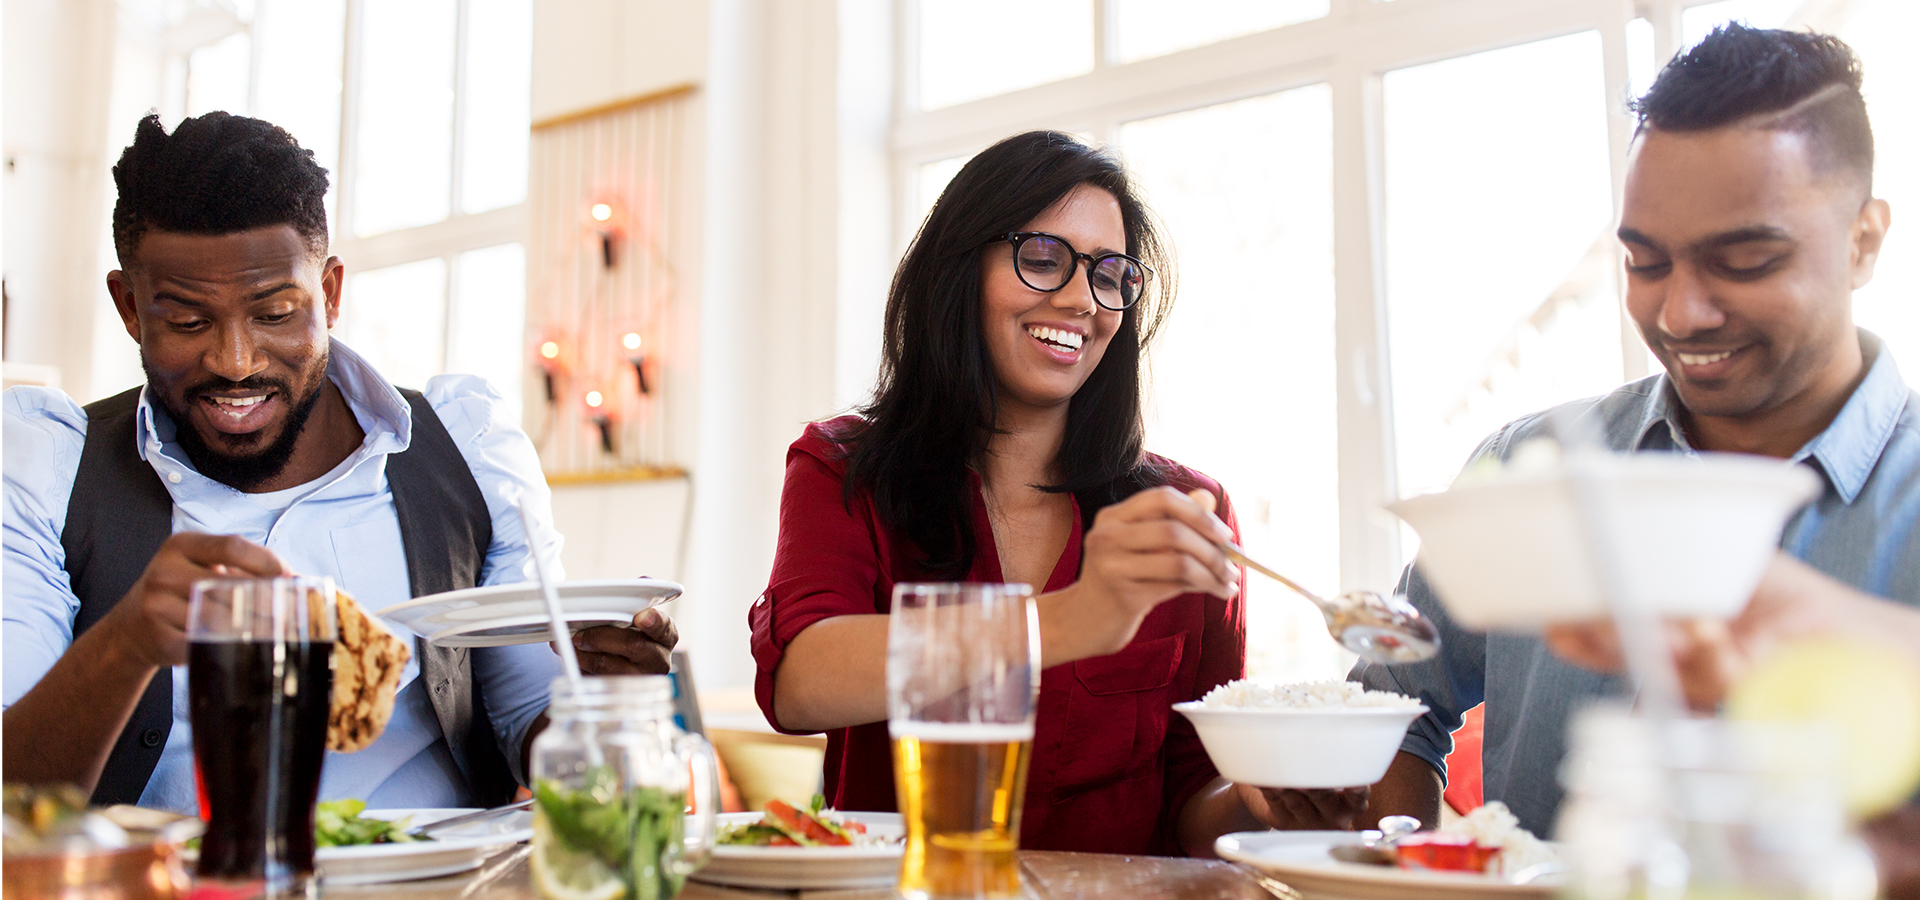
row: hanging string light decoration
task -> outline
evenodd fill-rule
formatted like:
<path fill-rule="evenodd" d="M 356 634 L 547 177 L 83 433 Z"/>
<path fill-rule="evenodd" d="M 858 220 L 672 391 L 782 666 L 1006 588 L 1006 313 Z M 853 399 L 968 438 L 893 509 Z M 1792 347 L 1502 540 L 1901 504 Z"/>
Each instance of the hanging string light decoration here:
<path fill-rule="evenodd" d="M 529 406 L 527 423 L 549 476 L 628 477 L 623 473 L 675 471 L 677 448 L 667 431 L 679 404 L 690 400 L 675 391 L 678 284 L 674 265 L 685 230 L 682 198 L 692 193 L 684 158 L 690 86 L 534 124 L 529 181 L 528 327 L 542 339 L 529 347 L 529 363 L 545 381 L 547 403 Z"/>

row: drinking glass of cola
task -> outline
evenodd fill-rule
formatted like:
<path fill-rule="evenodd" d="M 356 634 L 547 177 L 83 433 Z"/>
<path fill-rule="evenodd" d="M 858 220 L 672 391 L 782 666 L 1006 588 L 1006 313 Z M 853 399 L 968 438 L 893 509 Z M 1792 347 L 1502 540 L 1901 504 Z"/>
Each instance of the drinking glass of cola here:
<path fill-rule="evenodd" d="M 937 898 L 1009 898 L 1021 895 L 1016 850 L 1032 741 L 1040 671 L 1039 625 L 1030 586 L 1022 584 L 905 584 L 895 586 L 889 628 L 887 674 L 889 713 L 897 795 L 907 834 L 899 890 L 909 900 Z"/>
<path fill-rule="evenodd" d="M 314 813 L 326 743 L 332 682 L 332 651 L 338 628 L 335 588 L 330 578 L 287 577 L 266 579 L 221 578 L 198 581 L 192 586 L 187 626 L 189 698 L 196 778 L 205 830 L 195 871 L 199 882 L 232 888 L 232 896 L 314 896 L 318 890 L 314 877 Z"/>

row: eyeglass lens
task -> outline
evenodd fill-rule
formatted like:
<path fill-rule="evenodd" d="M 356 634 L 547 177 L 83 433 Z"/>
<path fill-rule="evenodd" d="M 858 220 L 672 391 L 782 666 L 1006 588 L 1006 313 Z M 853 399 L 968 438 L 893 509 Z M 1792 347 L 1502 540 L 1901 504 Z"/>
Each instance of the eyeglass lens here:
<path fill-rule="evenodd" d="M 1075 252 L 1061 240 L 1045 235 L 1033 235 L 1020 242 L 1016 249 L 1017 271 L 1025 283 L 1036 290 L 1053 291 L 1064 287 L 1077 270 Z M 1115 310 L 1122 310 L 1132 305 L 1138 298 L 1144 285 L 1144 275 L 1139 266 L 1124 257 L 1108 256 L 1097 259 L 1088 276 L 1094 297 L 1101 306 Z"/>

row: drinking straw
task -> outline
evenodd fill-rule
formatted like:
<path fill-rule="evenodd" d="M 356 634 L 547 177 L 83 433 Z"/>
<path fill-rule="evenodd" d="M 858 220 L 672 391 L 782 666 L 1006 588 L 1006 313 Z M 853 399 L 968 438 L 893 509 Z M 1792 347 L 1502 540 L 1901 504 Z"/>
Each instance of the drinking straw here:
<path fill-rule="evenodd" d="M 572 645 L 571 637 L 557 593 L 540 550 L 535 542 L 532 519 L 524 503 L 515 503 L 526 537 L 529 555 L 532 559 L 548 612 L 550 635 L 556 650 L 562 661 L 563 673 L 578 696 L 584 686 L 577 655 Z"/>

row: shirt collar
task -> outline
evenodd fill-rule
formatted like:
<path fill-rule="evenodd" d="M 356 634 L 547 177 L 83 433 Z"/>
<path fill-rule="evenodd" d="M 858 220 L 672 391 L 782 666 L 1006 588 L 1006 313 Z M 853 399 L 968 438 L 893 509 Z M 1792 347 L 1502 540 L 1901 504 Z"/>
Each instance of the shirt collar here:
<path fill-rule="evenodd" d="M 1793 462 L 1811 459 L 1819 466 L 1842 499 L 1850 504 L 1861 491 L 1891 438 L 1911 393 L 1898 371 L 1891 354 L 1883 351 L 1883 342 L 1862 328 L 1859 332 L 1863 355 L 1868 363 L 1867 373 L 1831 424 L 1793 456 Z"/>
<path fill-rule="evenodd" d="M 365 435 L 361 451 L 367 455 L 402 452 L 411 444 L 411 408 L 402 395 L 362 357 L 337 339 L 330 342 L 327 376 L 339 389 Z M 156 403 L 150 384 L 143 387 L 136 415 L 136 426 L 142 458 L 154 462 L 165 446 L 175 441 L 177 426 Z"/>
<path fill-rule="evenodd" d="M 1830 425 L 1792 456 L 1791 462 L 1814 461 L 1843 501 L 1850 504 L 1862 490 L 1893 433 L 1911 393 L 1890 354 L 1883 352 L 1882 339 L 1863 329 L 1857 329 L 1863 354 L 1869 370 Z M 1661 373 L 1633 440 L 1632 450 L 1661 449 L 1663 433 L 1673 448 L 1692 452 L 1679 416 L 1680 404 L 1666 373 Z"/>

